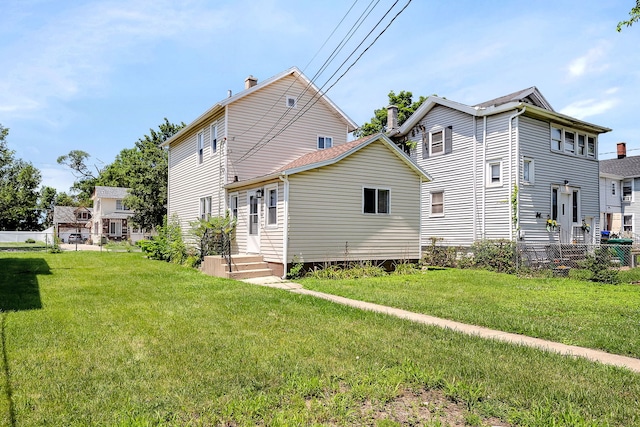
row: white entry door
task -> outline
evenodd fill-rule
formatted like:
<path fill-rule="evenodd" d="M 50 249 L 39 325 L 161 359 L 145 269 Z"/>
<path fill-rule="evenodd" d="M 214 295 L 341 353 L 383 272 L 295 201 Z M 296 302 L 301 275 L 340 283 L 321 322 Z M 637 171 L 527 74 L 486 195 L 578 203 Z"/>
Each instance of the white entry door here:
<path fill-rule="evenodd" d="M 260 253 L 260 230 L 261 218 L 260 199 L 258 198 L 255 190 L 247 192 L 248 222 L 247 251 L 249 253 Z"/>
<path fill-rule="evenodd" d="M 560 192 L 558 211 L 558 223 L 560 226 L 560 239 L 561 243 L 570 243 L 572 239 L 573 226 L 572 228 L 573 220 L 572 192 L 570 188 L 562 188 Z"/>

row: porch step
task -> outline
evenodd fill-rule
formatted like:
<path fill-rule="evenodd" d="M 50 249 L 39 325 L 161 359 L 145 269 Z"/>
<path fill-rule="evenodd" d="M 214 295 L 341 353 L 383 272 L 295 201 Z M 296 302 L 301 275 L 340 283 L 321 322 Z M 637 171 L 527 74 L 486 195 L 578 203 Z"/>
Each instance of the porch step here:
<path fill-rule="evenodd" d="M 237 280 L 241 280 L 249 278 L 265 277 L 273 275 L 272 271 L 261 255 L 232 255 L 231 259 L 232 263 L 231 268 L 231 272 L 225 258 L 218 256 L 209 256 L 205 257 L 201 269 L 206 274 L 219 277 L 231 278 Z"/>

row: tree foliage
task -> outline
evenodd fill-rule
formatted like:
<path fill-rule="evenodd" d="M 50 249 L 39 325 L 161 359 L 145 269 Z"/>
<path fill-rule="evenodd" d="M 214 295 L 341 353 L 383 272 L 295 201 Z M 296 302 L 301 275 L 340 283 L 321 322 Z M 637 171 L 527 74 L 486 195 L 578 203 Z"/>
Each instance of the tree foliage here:
<path fill-rule="evenodd" d="M 630 17 L 629 19 L 624 21 L 620 21 L 617 25 L 617 32 L 621 32 L 623 26 L 629 27 L 639 20 L 640 20 L 640 0 L 636 0 L 636 6 L 631 9 L 629 13 Z"/>
<path fill-rule="evenodd" d="M 398 107 L 398 125 L 402 125 L 416 110 L 427 98 L 422 96 L 417 101 L 413 101 L 413 96 L 412 92 L 406 91 L 402 91 L 397 94 L 391 90 L 388 95 L 388 105 L 394 105 Z M 387 123 L 387 106 L 374 110 L 374 115 L 369 122 L 365 123 L 357 130 L 354 133 L 356 137 L 362 137 L 386 131 Z"/>
<path fill-rule="evenodd" d="M 15 158 L 15 152 L 8 148 L 7 137 L 10 130 L 0 125 L 0 230 L 36 230 L 40 228 L 40 213 L 38 209 L 39 188 L 41 180 L 41 173 L 31 163 Z"/>

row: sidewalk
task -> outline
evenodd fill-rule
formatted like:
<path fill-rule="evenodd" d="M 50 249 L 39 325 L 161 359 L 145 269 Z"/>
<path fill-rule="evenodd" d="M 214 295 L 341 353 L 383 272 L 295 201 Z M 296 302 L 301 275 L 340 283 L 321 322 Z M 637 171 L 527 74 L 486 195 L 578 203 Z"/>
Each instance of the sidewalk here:
<path fill-rule="evenodd" d="M 250 279 L 243 280 L 248 283 L 287 290 L 295 293 L 313 296 L 348 306 L 385 314 L 423 324 L 435 326 L 487 339 L 492 339 L 505 342 L 532 347 L 565 355 L 584 358 L 606 364 L 626 368 L 632 371 L 640 373 L 640 359 L 617 355 L 598 350 L 564 344 L 512 333 L 503 332 L 479 326 L 471 325 L 395 308 L 346 298 L 338 296 L 305 289 L 299 284 L 281 279 L 277 277 L 268 277 L 264 278 Z"/>

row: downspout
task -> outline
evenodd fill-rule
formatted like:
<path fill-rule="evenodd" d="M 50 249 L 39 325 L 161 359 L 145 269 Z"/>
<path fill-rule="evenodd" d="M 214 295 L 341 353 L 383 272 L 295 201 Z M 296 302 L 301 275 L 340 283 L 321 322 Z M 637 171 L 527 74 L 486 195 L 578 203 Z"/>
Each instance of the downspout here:
<path fill-rule="evenodd" d="M 477 237 L 477 119 L 475 115 L 473 117 L 473 207 L 472 212 L 473 218 L 472 222 L 473 226 L 473 242 L 475 242 Z"/>
<path fill-rule="evenodd" d="M 422 231 L 422 215 L 423 209 L 422 211 L 423 193 L 423 186 L 424 182 L 422 176 L 420 176 L 419 193 L 419 213 L 418 218 L 419 216 L 419 236 L 418 249 L 419 259 L 422 259 L 422 241 L 423 243 L 422 236 L 423 236 Z"/>
<path fill-rule="evenodd" d="M 514 187 L 512 176 L 513 178 L 513 167 L 514 143 L 515 145 L 515 160 L 519 163 L 519 148 L 518 133 L 516 128 L 516 135 L 515 142 L 512 135 L 513 131 L 512 124 L 513 119 L 518 117 L 526 111 L 526 105 L 519 112 L 515 113 L 509 117 L 509 194 L 508 198 L 509 202 L 509 219 L 510 224 L 509 237 L 512 242 L 514 239 L 514 224 L 512 212 L 511 199 Z M 516 174 L 515 179 L 517 187 L 519 184 L 519 167 L 516 167 Z M 519 221 L 519 213 L 516 211 L 516 220 Z M 519 204 L 519 194 L 515 203 Z"/>
<path fill-rule="evenodd" d="M 225 134 L 224 141 L 224 173 L 222 181 L 222 184 L 225 185 L 229 182 L 229 151 L 228 146 L 229 138 L 228 140 L 229 135 L 228 128 L 228 104 L 225 108 L 225 113 L 224 124 L 225 128 L 224 133 Z"/>
<path fill-rule="evenodd" d="M 224 178 L 224 171 L 222 167 L 222 156 L 226 149 L 226 136 L 220 140 L 221 147 L 219 148 L 220 152 L 218 156 L 219 158 L 219 162 L 218 193 L 218 216 L 222 215 L 221 209 L 224 209 L 225 213 L 227 209 L 227 201 L 226 194 L 223 187 L 225 185 Z M 225 195 L 223 203 L 221 195 Z"/>
<path fill-rule="evenodd" d="M 282 254 L 283 260 L 283 274 L 282 279 L 286 279 L 288 271 L 287 272 L 288 262 L 288 248 L 289 244 L 288 239 L 288 231 L 289 209 L 289 181 L 286 175 L 279 176 L 280 180 L 284 182 L 284 192 L 283 199 L 284 207 L 283 236 L 282 238 L 283 242 Z"/>
<path fill-rule="evenodd" d="M 481 176 L 483 180 L 482 191 L 482 239 L 486 239 L 486 181 L 485 176 L 486 172 L 485 170 L 487 158 L 487 120 L 487 116 L 484 116 L 483 121 L 483 151 L 482 172 L 483 172 Z"/>

